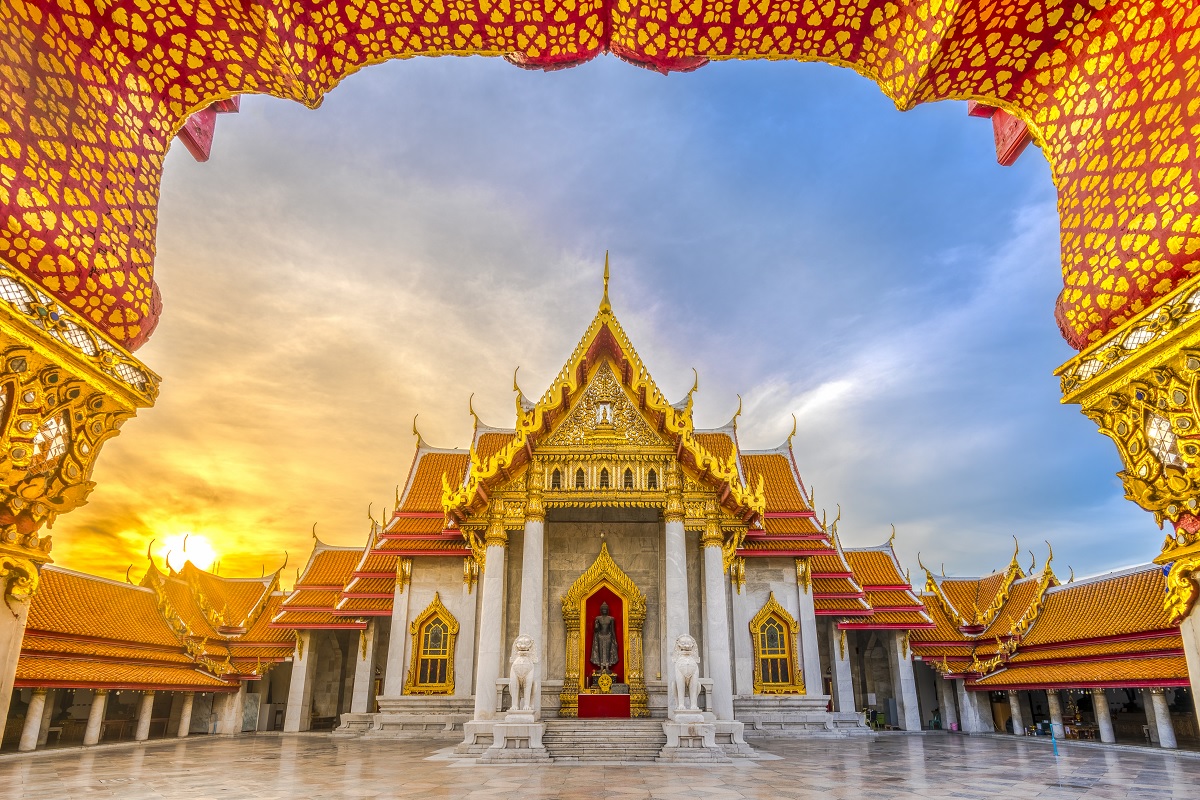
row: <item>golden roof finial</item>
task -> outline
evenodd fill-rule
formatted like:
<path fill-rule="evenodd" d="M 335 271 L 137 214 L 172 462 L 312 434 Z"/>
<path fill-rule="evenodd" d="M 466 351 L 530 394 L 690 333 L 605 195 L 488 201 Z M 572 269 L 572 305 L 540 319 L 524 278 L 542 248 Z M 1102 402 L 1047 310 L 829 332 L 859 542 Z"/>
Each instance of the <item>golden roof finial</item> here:
<path fill-rule="evenodd" d="M 1031 575 L 1035 569 L 1036 561 L 1036 556 L 1031 549 L 1028 554 L 1031 556 L 1031 563 L 1028 571 Z"/>
<path fill-rule="evenodd" d="M 894 545 L 894 541 L 896 537 L 896 528 L 893 522 L 891 525 L 891 534 L 887 542 L 890 547 Z"/>
<path fill-rule="evenodd" d="M 471 393 L 469 399 L 468 408 L 469 412 L 473 418 L 474 422 L 473 434 L 476 432 L 480 424 L 480 418 L 473 408 L 473 399 L 474 393 Z"/>
<path fill-rule="evenodd" d="M 1044 540 L 1048 548 L 1048 556 L 1043 568 L 1044 571 L 1050 571 L 1050 566 L 1054 556 L 1052 546 L 1048 540 Z"/>
<path fill-rule="evenodd" d="M 412 430 L 413 434 L 417 437 L 418 441 L 418 447 L 425 445 L 423 438 L 420 433 L 417 427 L 417 421 L 419 414 L 415 414 L 413 421 Z"/>
<path fill-rule="evenodd" d="M 290 558 L 288 551 L 285 551 L 285 560 L 283 564 L 279 569 L 280 573 L 286 567 Z"/>
<path fill-rule="evenodd" d="M 1018 560 L 1019 554 L 1019 543 L 1017 538 L 1014 534 L 1014 551 L 1010 563 L 1010 569 L 1015 568 L 1019 570 L 1020 568 Z"/>
<path fill-rule="evenodd" d="M 153 544 L 156 542 L 156 539 L 152 539 L 147 548 L 146 556 L 147 560 L 153 563 L 151 552 Z"/>
<path fill-rule="evenodd" d="M 1073 583 L 1075 579 L 1073 568 L 1073 566 L 1069 566 L 1070 577 L 1069 578 L 1068 583 Z"/>
<path fill-rule="evenodd" d="M 942 562 L 940 567 L 941 575 L 942 577 L 946 577 L 945 569 L 944 566 L 944 562 Z"/>
<path fill-rule="evenodd" d="M 126 579 L 128 584 L 133 584 L 133 583 L 130 577 L 130 573 L 133 565 L 132 562 L 127 568 L 126 575 Z"/>
<path fill-rule="evenodd" d="M 693 366 L 694 382 L 692 388 L 688 391 L 689 396 L 694 393 L 698 390 L 698 370 Z"/>
<path fill-rule="evenodd" d="M 793 412 L 792 416 L 793 422 L 793 426 L 787 438 L 787 444 L 790 449 L 792 440 L 796 434 L 798 424 L 796 415 Z"/>
<path fill-rule="evenodd" d="M 738 407 L 733 416 L 731 423 L 736 431 L 736 422 L 738 418 L 741 414 L 743 409 L 743 399 L 740 393 L 737 395 L 739 403 Z"/>
<path fill-rule="evenodd" d="M 612 313 L 611 305 L 609 300 L 608 289 L 610 273 L 609 266 L 609 254 L 606 249 L 604 270 L 603 277 L 603 287 L 604 285 L 603 295 L 599 309 L 601 313 Z"/>
<path fill-rule="evenodd" d="M 314 522 L 312 528 L 312 537 L 315 542 L 319 542 L 316 531 L 317 526 L 318 522 Z"/>

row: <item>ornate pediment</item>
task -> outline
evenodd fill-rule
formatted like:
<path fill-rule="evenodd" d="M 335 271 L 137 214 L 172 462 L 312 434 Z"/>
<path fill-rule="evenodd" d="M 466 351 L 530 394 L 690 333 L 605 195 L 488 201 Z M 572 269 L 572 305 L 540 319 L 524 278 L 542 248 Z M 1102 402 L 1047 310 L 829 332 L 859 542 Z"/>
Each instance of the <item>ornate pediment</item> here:
<path fill-rule="evenodd" d="M 551 435 L 542 442 L 542 447 L 600 448 L 623 447 L 641 448 L 669 446 L 665 439 L 656 433 L 623 389 L 609 363 L 605 360 L 595 372 L 575 406 Z"/>

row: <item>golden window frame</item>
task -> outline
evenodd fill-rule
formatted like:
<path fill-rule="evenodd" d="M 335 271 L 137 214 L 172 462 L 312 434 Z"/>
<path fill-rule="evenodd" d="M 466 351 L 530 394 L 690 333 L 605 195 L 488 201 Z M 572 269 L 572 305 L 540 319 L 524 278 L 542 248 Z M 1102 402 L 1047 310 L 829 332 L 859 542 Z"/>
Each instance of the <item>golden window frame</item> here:
<path fill-rule="evenodd" d="M 749 628 L 753 650 L 753 694 L 807 694 L 800 665 L 798 645 L 799 624 L 776 599 L 772 591 L 766 603 L 749 623 Z M 785 650 L 789 668 L 790 682 L 767 682 L 763 680 L 762 666 L 761 662 L 760 633 L 764 625 L 773 618 L 782 624 L 787 639 Z"/>
<path fill-rule="evenodd" d="M 429 695 L 454 693 L 454 665 L 456 642 L 460 624 L 440 600 L 440 594 L 435 592 L 433 600 L 410 625 L 411 649 L 410 663 L 403 690 L 405 694 L 418 694 Z M 440 617 L 446 625 L 448 640 L 446 650 L 447 665 L 445 680 L 433 683 L 421 683 L 418 679 L 423 650 L 422 643 L 424 629 L 433 620 Z"/>

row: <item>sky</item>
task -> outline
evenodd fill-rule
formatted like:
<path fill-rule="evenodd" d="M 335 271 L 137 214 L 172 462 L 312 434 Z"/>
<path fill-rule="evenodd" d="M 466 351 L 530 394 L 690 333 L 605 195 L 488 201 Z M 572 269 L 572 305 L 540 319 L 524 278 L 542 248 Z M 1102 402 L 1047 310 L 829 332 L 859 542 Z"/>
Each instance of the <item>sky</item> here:
<path fill-rule="evenodd" d="M 1009 169 L 997 166 L 989 123 L 966 115 L 963 103 L 939 103 L 900 114 L 873 84 L 845 69 L 787 62 L 717 62 L 690 74 L 659 75 L 607 57 L 558 73 L 528 72 L 496 59 L 446 57 L 385 63 L 349 77 L 317 110 L 266 97 L 243 97 L 241 114 L 219 116 L 212 159 L 199 164 L 177 143 L 167 157 L 162 191 L 156 272 L 166 307 L 157 331 L 137 355 L 163 377 L 161 397 L 104 446 L 89 505 L 61 518 L 53 530 L 57 564 L 111 576 L 140 575 L 151 540 L 160 559 L 188 533 L 213 545 L 222 575 L 257 575 L 286 563 L 285 584 L 309 556 L 313 530 L 328 543 L 360 546 L 406 476 L 414 450 L 413 417 L 430 445 L 466 447 L 472 430 L 468 399 L 486 424 L 512 426 L 514 369 L 527 396 L 540 396 L 581 337 L 599 302 L 604 252 L 611 252 L 613 308 L 665 395 L 681 398 L 698 369 L 697 426 L 722 426 L 745 398 L 738 434 L 743 449 L 773 448 L 785 440 L 796 413 L 795 457 L 820 509 L 843 509 L 839 530 L 847 547 L 881 544 L 897 527 L 896 549 L 904 565 L 975 576 L 1007 565 L 1017 536 L 1025 566 L 1052 542 L 1058 574 L 1091 574 L 1153 558 L 1161 538 L 1150 516 L 1122 498 L 1117 451 L 1074 406 L 1062 406 L 1054 368 L 1072 356 L 1052 320 L 1061 280 L 1054 190 L 1046 161 L 1033 146 Z"/>

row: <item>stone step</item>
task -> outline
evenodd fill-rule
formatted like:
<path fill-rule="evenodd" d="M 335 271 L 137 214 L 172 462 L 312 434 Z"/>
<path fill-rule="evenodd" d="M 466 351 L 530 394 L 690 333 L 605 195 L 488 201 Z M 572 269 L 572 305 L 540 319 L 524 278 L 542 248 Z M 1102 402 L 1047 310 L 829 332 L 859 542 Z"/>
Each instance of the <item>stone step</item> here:
<path fill-rule="evenodd" d="M 651 762 L 657 758 L 666 741 L 661 722 L 650 720 L 598 720 L 594 721 L 548 720 L 542 741 L 551 757 L 560 762 L 636 761 Z"/>

